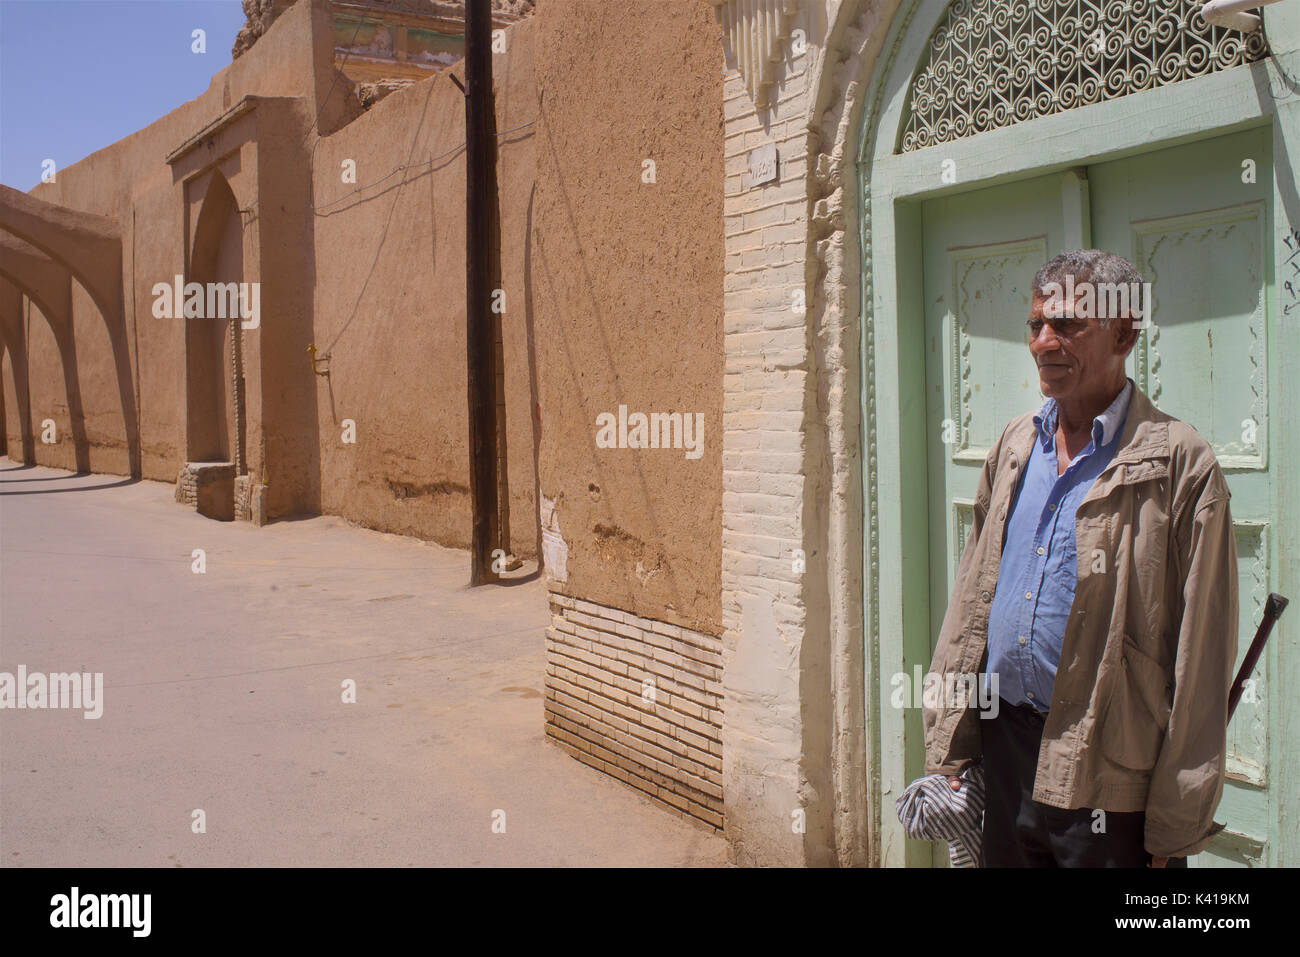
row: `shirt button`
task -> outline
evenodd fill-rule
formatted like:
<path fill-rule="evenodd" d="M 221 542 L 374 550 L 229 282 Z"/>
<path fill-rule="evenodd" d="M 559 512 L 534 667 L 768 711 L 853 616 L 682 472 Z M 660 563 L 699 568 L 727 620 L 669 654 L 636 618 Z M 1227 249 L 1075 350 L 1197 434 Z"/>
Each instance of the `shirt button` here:
<path fill-rule="evenodd" d="M 1026 599 L 1032 599 L 1032 592 L 1028 591 L 1026 591 L 1025 596 Z"/>
<path fill-rule="evenodd" d="M 983 591 L 981 594 L 982 601 L 986 602 L 990 602 L 990 593 L 987 591 Z"/>
<path fill-rule="evenodd" d="M 1024 636 L 1020 636 L 1018 640 L 1020 645 L 1024 645 L 1026 643 L 1026 639 Z"/>
<path fill-rule="evenodd" d="M 1037 554 L 1042 555 L 1045 553 L 1045 549 L 1041 546 L 1037 548 Z"/>
<path fill-rule="evenodd" d="M 1048 505 L 1049 510 L 1054 511 L 1056 507 L 1056 503 L 1052 503 Z"/>
<path fill-rule="evenodd" d="M 1027 697 L 1033 700 L 1034 696 L 1035 695 L 1031 692 L 1027 692 Z"/>

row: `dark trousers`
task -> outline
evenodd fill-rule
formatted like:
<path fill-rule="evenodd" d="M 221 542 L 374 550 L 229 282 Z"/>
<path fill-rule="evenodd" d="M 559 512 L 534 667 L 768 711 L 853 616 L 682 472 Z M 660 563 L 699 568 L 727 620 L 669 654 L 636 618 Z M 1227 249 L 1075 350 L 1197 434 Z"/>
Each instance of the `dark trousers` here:
<path fill-rule="evenodd" d="M 1089 808 L 1061 809 L 1038 803 L 1032 797 L 1040 744 L 1046 718 L 1029 706 L 1015 706 L 1001 699 L 997 718 L 979 720 L 985 772 L 986 802 L 983 825 L 984 867 L 1146 867 L 1152 858 L 1144 849 L 1145 812 L 1104 812 L 1104 816 Z M 1187 866 L 1185 857 L 1168 861 L 1171 867 Z"/>

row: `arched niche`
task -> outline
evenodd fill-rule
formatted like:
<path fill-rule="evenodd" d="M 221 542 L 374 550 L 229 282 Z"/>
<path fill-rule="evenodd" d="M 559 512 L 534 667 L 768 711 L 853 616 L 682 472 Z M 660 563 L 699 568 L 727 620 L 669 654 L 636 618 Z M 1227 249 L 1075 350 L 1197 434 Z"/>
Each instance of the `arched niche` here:
<path fill-rule="evenodd" d="M 238 318 L 186 318 L 187 420 L 187 454 L 189 461 L 233 462 L 242 457 L 242 353 Z M 241 283 L 244 276 L 242 224 L 238 205 L 227 180 L 219 171 L 212 171 L 196 222 L 188 281 L 204 285 Z"/>

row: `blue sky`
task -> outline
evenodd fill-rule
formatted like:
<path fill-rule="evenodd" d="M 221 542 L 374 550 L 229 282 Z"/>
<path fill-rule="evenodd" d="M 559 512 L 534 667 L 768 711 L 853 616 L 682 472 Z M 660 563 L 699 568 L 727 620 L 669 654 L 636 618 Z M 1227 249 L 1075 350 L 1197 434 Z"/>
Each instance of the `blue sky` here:
<path fill-rule="evenodd" d="M 231 43 L 245 20 L 239 0 L 0 0 L 0 183 L 25 191 L 40 181 L 42 161 L 52 157 L 60 170 L 138 129 L 205 90 L 212 75 L 230 63 Z M 206 54 L 193 53 L 191 34 L 196 29 L 206 30 Z"/>

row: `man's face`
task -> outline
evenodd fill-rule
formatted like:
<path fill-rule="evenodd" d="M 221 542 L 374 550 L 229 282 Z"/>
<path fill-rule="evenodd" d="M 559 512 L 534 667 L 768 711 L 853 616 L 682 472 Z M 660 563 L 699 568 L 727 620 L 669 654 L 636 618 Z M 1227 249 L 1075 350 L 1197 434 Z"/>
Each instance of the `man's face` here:
<path fill-rule="evenodd" d="M 1030 350 L 1037 365 L 1042 395 L 1062 401 L 1078 397 L 1091 397 L 1107 391 L 1122 374 L 1124 360 L 1136 337 L 1130 318 L 1113 318 L 1109 327 L 1103 327 L 1097 318 L 1075 317 L 1074 300 L 1050 300 L 1037 288 L 1034 293 L 1026 333 Z"/>

